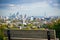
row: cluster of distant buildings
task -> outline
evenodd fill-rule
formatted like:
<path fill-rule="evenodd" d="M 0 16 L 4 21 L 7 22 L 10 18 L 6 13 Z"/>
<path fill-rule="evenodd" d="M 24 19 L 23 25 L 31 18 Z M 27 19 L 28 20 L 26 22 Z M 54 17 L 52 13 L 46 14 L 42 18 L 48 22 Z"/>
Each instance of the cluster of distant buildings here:
<path fill-rule="evenodd" d="M 50 16 L 50 17 L 43 16 L 43 17 L 38 16 L 36 17 L 36 16 L 30 16 L 30 17 L 27 17 L 26 13 L 25 15 L 19 15 L 19 12 L 17 12 L 16 14 L 12 14 L 12 15 L 10 15 L 9 17 L 7 17 L 6 16 L 4 17 L 4 16 L 0 16 L 0 20 L 2 19 L 4 22 L 6 22 L 6 23 L 12 23 L 13 20 L 19 20 L 19 21 L 16 21 L 15 25 L 18 25 L 18 24 L 23 24 L 23 25 L 26 25 L 31 23 L 38 26 L 38 27 L 40 27 L 40 25 L 47 24 L 47 23 L 50 23 L 53 20 L 55 21 L 56 19 L 59 19 L 60 17 L 59 16 Z M 0 21 L 1 22 L 1 21 Z M 39 25 L 38 25 L 39 24 Z"/>

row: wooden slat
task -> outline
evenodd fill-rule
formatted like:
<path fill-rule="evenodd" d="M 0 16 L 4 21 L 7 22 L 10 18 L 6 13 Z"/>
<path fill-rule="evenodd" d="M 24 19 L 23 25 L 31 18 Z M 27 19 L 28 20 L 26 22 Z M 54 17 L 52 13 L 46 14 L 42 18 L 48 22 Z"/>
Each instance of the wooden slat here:
<path fill-rule="evenodd" d="M 47 39 L 47 30 L 10 30 L 10 35 L 11 37 L 22 38 L 36 38 Z M 54 30 L 49 30 L 50 32 L 50 37 L 51 39 L 55 39 Z M 4 30 L 4 33 L 6 37 L 7 35 L 7 30 Z"/>

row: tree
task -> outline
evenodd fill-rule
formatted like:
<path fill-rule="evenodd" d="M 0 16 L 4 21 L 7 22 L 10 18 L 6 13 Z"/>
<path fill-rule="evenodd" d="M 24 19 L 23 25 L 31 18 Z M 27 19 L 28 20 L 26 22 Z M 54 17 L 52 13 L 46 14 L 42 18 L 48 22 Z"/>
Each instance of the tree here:
<path fill-rule="evenodd" d="M 56 37 L 59 38 L 59 40 L 60 40 L 60 23 L 60 19 L 57 19 L 51 22 L 52 23 L 45 24 L 41 27 L 45 28 L 52 29 L 56 31 Z"/>
<path fill-rule="evenodd" d="M 0 24 L 0 40 L 3 40 L 4 34 L 3 36 L 3 31 L 4 27 L 3 29 L 2 24 Z"/>
<path fill-rule="evenodd" d="M 50 29 L 54 29 L 56 32 L 56 37 L 60 39 L 60 19 L 55 19 L 57 20 L 51 21 L 53 22 L 46 25 L 48 25 L 47 28 Z"/>
<path fill-rule="evenodd" d="M 59 38 L 60 40 L 60 19 L 56 20 L 56 21 L 53 26 L 53 30 L 54 28 L 56 30 L 56 34 L 57 38 Z"/>

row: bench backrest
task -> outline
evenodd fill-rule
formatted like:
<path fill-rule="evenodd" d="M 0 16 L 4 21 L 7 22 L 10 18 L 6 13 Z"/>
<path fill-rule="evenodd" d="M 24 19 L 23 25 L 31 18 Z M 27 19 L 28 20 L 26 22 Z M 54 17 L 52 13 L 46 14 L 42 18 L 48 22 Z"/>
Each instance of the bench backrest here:
<path fill-rule="evenodd" d="M 47 39 L 47 30 L 10 30 L 10 37 L 23 38 L 36 38 Z M 49 30 L 50 34 L 50 38 L 53 39 L 55 39 L 56 35 L 55 36 L 55 31 L 53 30 Z M 4 30 L 4 33 L 7 38 L 8 34 L 7 36 L 7 30 Z M 49 35 L 49 34 L 48 33 L 48 35 Z"/>

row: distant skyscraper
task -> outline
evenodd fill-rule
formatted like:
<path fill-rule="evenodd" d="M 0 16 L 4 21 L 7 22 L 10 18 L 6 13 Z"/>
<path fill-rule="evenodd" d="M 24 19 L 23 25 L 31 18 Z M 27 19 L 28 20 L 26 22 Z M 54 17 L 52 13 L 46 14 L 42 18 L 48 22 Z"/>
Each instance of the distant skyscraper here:
<path fill-rule="evenodd" d="M 23 17 L 21 14 L 20 17 L 21 21 Z"/>
<path fill-rule="evenodd" d="M 16 15 L 17 17 L 19 14 L 19 12 L 17 12 Z"/>
<path fill-rule="evenodd" d="M 1 16 L 0 16 L 1 19 L 3 17 Z"/>
<path fill-rule="evenodd" d="M 26 14 L 25 13 L 24 18 L 26 18 Z"/>
<path fill-rule="evenodd" d="M 16 17 L 15 12 L 14 14 L 10 14 L 9 18 L 13 19 L 14 18 Z"/>
<path fill-rule="evenodd" d="M 19 19 L 19 12 L 16 13 L 16 18 Z"/>
<path fill-rule="evenodd" d="M 47 16 L 46 15 L 46 11 L 44 14 L 45 19 Z"/>
<path fill-rule="evenodd" d="M 33 15 L 30 19 L 32 22 L 34 19 Z"/>

